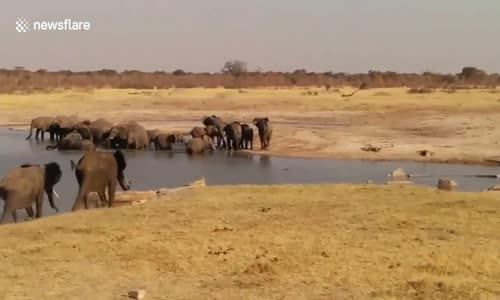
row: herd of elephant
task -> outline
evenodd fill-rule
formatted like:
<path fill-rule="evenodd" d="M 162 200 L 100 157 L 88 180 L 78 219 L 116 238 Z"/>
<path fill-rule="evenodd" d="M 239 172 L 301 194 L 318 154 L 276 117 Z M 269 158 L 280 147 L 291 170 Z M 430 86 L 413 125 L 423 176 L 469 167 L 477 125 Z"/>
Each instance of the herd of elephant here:
<path fill-rule="evenodd" d="M 32 138 L 33 129 L 37 140 L 40 134 L 43 141 L 45 132 L 50 133 L 50 141 L 56 141 L 56 144 L 47 146 L 47 149 L 70 150 L 95 150 L 97 146 L 119 149 L 145 149 L 153 147 L 157 150 L 171 150 L 174 143 L 185 143 L 187 154 L 197 154 L 202 153 L 206 150 L 212 150 L 216 148 L 224 148 L 230 150 L 253 149 L 254 129 L 249 125 L 235 121 L 227 123 L 220 117 L 214 115 L 203 117 L 202 122 L 203 126 L 196 126 L 188 133 L 169 133 L 159 129 L 148 130 L 135 121 L 115 124 L 106 119 L 102 118 L 95 120 L 79 120 L 76 116 L 38 117 L 32 120 L 28 139 Z M 261 150 L 267 149 L 270 144 L 273 128 L 268 116 L 260 118 L 254 118 L 253 124 L 257 129 L 261 144 Z"/>
<path fill-rule="evenodd" d="M 51 141 L 56 141 L 56 145 L 50 145 L 46 149 L 75 150 L 86 150 L 77 163 L 71 161 L 79 188 L 71 211 L 79 210 L 83 205 L 86 210 L 89 206 L 89 194 L 93 192 L 98 194 L 97 207 L 104 205 L 111 207 L 114 201 L 117 182 L 124 191 L 130 190 L 131 186 L 124 173 L 127 165 L 125 157 L 120 149 L 147 149 L 153 144 L 156 150 L 171 150 L 174 143 L 185 143 L 187 153 L 192 154 L 202 153 L 207 149 L 211 151 L 217 147 L 230 150 L 253 149 L 253 130 L 251 126 L 237 122 L 226 123 L 218 116 L 209 116 L 202 119 L 203 126 L 196 126 L 188 133 L 167 133 L 157 129 L 147 130 L 137 122 L 129 122 L 115 125 L 105 119 L 90 120 L 79 120 L 75 117 L 60 117 L 55 118 L 47 117 L 39 117 L 32 120 L 29 135 L 27 139 L 31 138 L 34 128 L 36 140 L 40 134 L 43 141 L 45 132 L 49 132 Z M 58 208 L 54 201 L 54 195 L 58 197 L 53 188 L 59 182 L 62 176 L 60 165 L 56 162 L 51 162 L 44 165 L 24 164 L 8 171 L 0 182 L 0 198 L 5 201 L 0 223 L 5 223 L 9 214 L 17 223 L 17 209 L 24 209 L 30 218 L 41 218 L 44 195 L 46 193 L 51 207 L 58 212 Z M 269 148 L 273 128 L 268 118 L 254 118 L 253 123 L 258 130 L 262 150 Z M 95 151 L 97 146 L 105 146 L 117 149 L 113 152 Z M 109 192 L 106 199 L 106 188 Z"/>

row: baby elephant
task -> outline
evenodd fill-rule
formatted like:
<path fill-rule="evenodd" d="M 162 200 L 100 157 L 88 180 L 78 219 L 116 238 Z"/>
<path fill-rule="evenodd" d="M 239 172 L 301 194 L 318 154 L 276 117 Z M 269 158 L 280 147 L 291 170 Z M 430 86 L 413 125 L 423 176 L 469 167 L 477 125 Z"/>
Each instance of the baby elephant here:
<path fill-rule="evenodd" d="M 59 164 L 52 162 L 43 166 L 26 164 L 10 170 L 4 178 L 0 182 L 0 198 L 4 199 L 5 203 L 2 216 L 1 215 L 0 223 L 4 223 L 7 216 L 11 214 L 15 222 L 17 222 L 16 209 L 25 209 L 30 217 L 34 215 L 32 206 L 34 201 L 36 205 L 36 218 L 42 217 L 42 209 L 44 192 L 47 194 L 51 207 L 57 211 L 58 209 L 54 202 L 53 196 L 54 192 L 54 186 L 60 181 L 62 174 Z"/>
<path fill-rule="evenodd" d="M 187 143 L 186 146 L 186 152 L 191 155 L 194 154 L 200 154 L 207 150 L 213 151 L 215 148 L 213 141 L 211 138 L 205 135 L 206 136 L 195 138 L 194 138 Z"/>

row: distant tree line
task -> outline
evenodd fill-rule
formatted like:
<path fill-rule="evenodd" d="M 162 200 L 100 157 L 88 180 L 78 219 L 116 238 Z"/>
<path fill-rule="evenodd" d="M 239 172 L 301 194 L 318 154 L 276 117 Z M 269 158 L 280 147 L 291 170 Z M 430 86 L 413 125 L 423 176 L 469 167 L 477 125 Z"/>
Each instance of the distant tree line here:
<path fill-rule="evenodd" d="M 121 89 L 130 88 L 142 89 L 165 88 L 192 88 L 199 87 L 212 88 L 216 87 L 237 88 L 312 86 L 323 87 L 328 90 L 332 87 L 349 86 L 367 88 L 396 87 L 423 88 L 468 88 L 477 87 L 492 88 L 500 85 L 500 75 L 488 73 L 475 67 L 464 67 L 458 74 L 444 74 L 425 72 L 420 74 L 412 73 L 383 72 L 370 70 L 368 73 L 310 72 L 304 69 L 299 69 L 292 72 L 272 72 L 248 71 L 246 62 L 234 60 L 226 63 L 220 72 L 214 73 L 193 73 L 178 69 L 171 73 L 162 71 L 146 72 L 131 70 L 120 72 L 105 69 L 97 71 L 75 72 L 67 70 L 53 72 L 44 70 L 30 71 L 18 66 L 13 69 L 0 69 L 0 93 L 10 93 L 18 91 L 31 92 L 48 92 L 59 89 L 84 88 L 82 89 L 115 88 Z"/>

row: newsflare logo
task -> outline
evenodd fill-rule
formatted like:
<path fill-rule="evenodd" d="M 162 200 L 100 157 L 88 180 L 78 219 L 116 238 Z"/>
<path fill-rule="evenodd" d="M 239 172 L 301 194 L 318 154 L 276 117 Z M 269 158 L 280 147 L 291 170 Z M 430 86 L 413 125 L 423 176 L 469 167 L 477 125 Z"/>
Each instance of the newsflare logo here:
<path fill-rule="evenodd" d="M 71 19 L 65 19 L 61 21 L 36 21 L 30 22 L 24 17 L 18 17 L 15 23 L 15 28 L 18 32 L 23 33 L 30 31 L 88 31 L 91 27 L 91 23 L 87 21 L 75 21 Z"/>

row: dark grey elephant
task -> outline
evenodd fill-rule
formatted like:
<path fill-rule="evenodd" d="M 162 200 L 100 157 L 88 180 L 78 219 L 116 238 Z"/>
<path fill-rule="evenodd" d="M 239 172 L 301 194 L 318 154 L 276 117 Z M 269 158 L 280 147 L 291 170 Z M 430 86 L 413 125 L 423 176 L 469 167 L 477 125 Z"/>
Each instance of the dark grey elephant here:
<path fill-rule="evenodd" d="M 173 148 L 173 144 L 175 144 L 177 140 L 177 136 L 174 134 L 170 134 L 162 133 L 157 135 L 154 139 L 154 143 L 156 151 L 157 150 L 172 150 Z"/>
<path fill-rule="evenodd" d="M 57 116 L 52 122 L 50 126 L 50 130 L 55 133 L 54 134 L 57 142 L 63 138 L 68 134 L 76 129 L 78 122 L 79 124 L 79 119 L 77 116 L 73 115 L 71 116 Z"/>
<path fill-rule="evenodd" d="M 52 208 L 59 211 L 54 202 L 53 196 L 54 192 L 54 186 L 60 181 L 62 174 L 60 167 L 57 163 L 51 162 L 43 166 L 27 164 L 21 166 L 10 170 L 4 178 L 0 182 L 0 196 L 5 202 L 2 217 L 1 215 L 0 223 L 4 223 L 8 215 L 12 215 L 14 222 L 18 222 L 16 213 L 17 209 L 25 209 L 29 217 L 33 218 L 34 214 L 39 219 L 42 215 L 42 211 L 44 192 L 47 194 L 49 202 Z M 35 201 L 36 213 L 33 212 L 33 203 Z"/>
<path fill-rule="evenodd" d="M 143 126 L 136 122 L 129 122 L 116 125 L 112 128 L 108 137 L 109 142 L 111 147 L 118 149 L 122 148 L 127 149 L 145 149 L 149 147 L 149 138 L 146 130 Z"/>
<path fill-rule="evenodd" d="M 211 138 L 206 135 L 202 137 L 194 138 L 187 143 L 186 146 L 186 152 L 191 155 L 194 154 L 202 154 L 206 150 L 214 151 L 212 150 L 216 148 L 215 147 L 213 141 Z"/>
<path fill-rule="evenodd" d="M 78 210 L 83 202 L 85 209 L 88 209 L 88 193 L 93 192 L 98 193 L 101 202 L 107 203 L 110 208 L 113 205 L 117 181 L 124 191 L 130 190 L 130 183 L 125 177 L 124 172 L 126 165 L 126 160 L 120 149 L 112 153 L 96 151 L 92 152 L 87 152 L 76 164 L 71 160 L 71 168 L 75 170 L 75 174 L 79 187 L 77 197 L 72 208 L 72 212 Z M 108 189 L 108 199 L 106 199 L 105 189 Z M 98 207 L 102 204 L 98 202 Z"/>
<path fill-rule="evenodd" d="M 217 130 L 217 147 L 221 147 L 225 148 L 226 146 L 226 142 L 224 134 L 224 127 L 226 126 L 226 122 L 220 117 L 218 117 L 214 115 L 210 116 L 206 116 L 202 118 L 202 123 L 206 126 L 214 126 Z"/>
<path fill-rule="evenodd" d="M 240 148 L 243 149 L 248 149 L 253 150 L 253 140 L 254 134 L 253 129 L 250 125 L 246 124 L 241 124 L 242 132 L 242 137 L 240 143 Z"/>
<path fill-rule="evenodd" d="M 80 133 L 75 131 L 68 134 L 55 145 L 50 145 L 45 148 L 48 150 L 78 150 L 91 151 L 95 151 L 96 149 L 95 145 L 89 140 L 83 139 Z"/>
<path fill-rule="evenodd" d="M 111 129 L 114 125 L 113 123 L 108 120 L 104 118 L 100 118 L 93 121 L 87 120 L 82 121 L 77 124 L 76 129 L 82 136 L 85 139 L 87 139 L 98 145 L 104 141 L 110 133 Z"/>
<path fill-rule="evenodd" d="M 224 131 L 226 136 L 227 145 L 227 149 L 230 150 L 234 149 L 235 151 L 239 150 L 240 143 L 242 136 L 242 130 L 241 126 L 239 122 L 233 122 L 228 124 L 224 127 Z"/>
<path fill-rule="evenodd" d="M 273 127 L 268 117 L 263 117 L 265 118 L 254 118 L 253 123 L 256 127 L 257 127 L 261 144 L 261 150 L 264 150 L 269 148 L 273 130 Z"/>
<path fill-rule="evenodd" d="M 35 137 L 38 141 L 38 137 L 41 132 L 41 139 L 44 140 L 44 134 L 45 132 L 49 132 L 50 136 L 50 140 L 53 141 L 54 139 L 54 132 L 51 128 L 51 124 L 56 119 L 53 117 L 46 116 L 43 116 L 32 119 L 30 126 L 30 132 L 27 138 L 25 139 L 30 139 L 32 135 L 34 129 L 36 130 Z"/>

